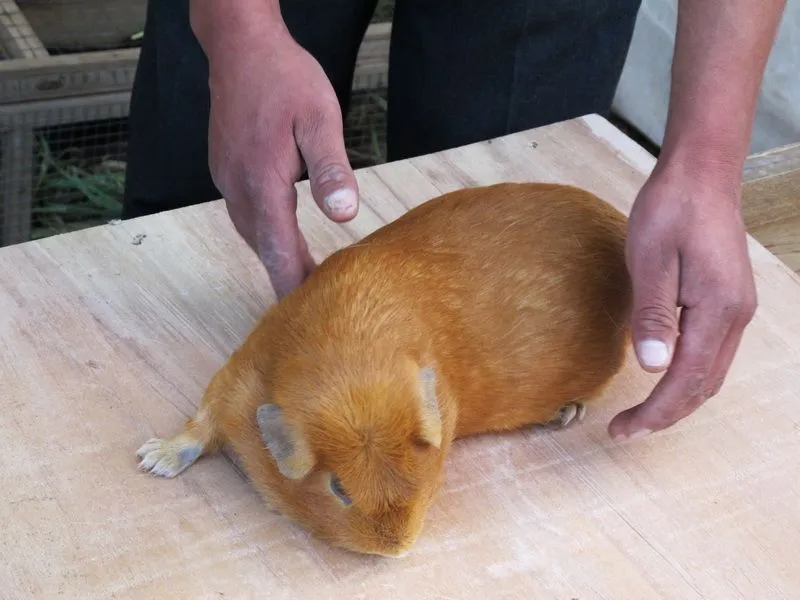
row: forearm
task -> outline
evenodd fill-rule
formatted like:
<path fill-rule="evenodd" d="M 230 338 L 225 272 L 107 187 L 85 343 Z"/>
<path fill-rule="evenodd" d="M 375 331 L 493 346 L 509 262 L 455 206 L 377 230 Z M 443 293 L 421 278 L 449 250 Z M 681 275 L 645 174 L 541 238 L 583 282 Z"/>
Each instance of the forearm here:
<path fill-rule="evenodd" d="M 190 23 L 196 38 L 211 62 L 220 54 L 247 52 L 251 43 L 263 43 L 269 41 L 270 37 L 281 37 L 287 33 L 280 11 L 279 0 L 235 0 L 231 1 L 211 0 L 190 0 Z"/>
<path fill-rule="evenodd" d="M 678 19 L 669 112 L 660 162 L 664 165 L 727 179 L 738 184 L 743 163 L 748 152 L 757 99 L 764 71 L 786 0 L 679 0 Z"/>

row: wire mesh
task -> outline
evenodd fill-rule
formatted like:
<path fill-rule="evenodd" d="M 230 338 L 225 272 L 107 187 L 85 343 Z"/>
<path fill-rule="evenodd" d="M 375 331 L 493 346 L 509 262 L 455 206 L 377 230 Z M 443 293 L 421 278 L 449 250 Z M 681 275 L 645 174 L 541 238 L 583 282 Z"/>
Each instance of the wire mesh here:
<path fill-rule="evenodd" d="M 144 24 L 147 0 L 0 0 L 0 151 L 0 246 L 93 226 L 120 217 L 128 133 L 128 98 L 136 59 L 128 59 L 129 64 L 104 62 L 108 50 L 136 51 Z M 385 123 L 388 50 L 388 25 L 393 13 L 394 0 L 380 0 L 373 19 L 373 27 L 363 43 L 354 81 L 350 110 L 345 121 L 345 143 L 354 169 L 385 161 Z M 58 62 L 78 53 L 82 64 L 93 63 L 95 71 L 75 71 L 74 63 Z"/>

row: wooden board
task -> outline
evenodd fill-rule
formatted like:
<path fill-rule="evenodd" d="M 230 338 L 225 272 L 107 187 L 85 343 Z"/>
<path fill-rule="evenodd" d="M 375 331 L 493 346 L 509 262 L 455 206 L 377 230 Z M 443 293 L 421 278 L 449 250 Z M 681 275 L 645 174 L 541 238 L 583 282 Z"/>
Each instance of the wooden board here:
<path fill-rule="evenodd" d="M 627 368 L 582 425 L 561 432 L 527 431 L 460 441 L 448 461 L 445 487 L 430 513 L 426 530 L 412 554 L 401 560 L 366 557 L 331 549 L 267 510 L 231 460 L 222 456 L 202 460 L 174 481 L 137 472 L 134 452 L 146 438 L 173 433 L 193 411 L 207 382 L 273 298 L 262 268 L 234 233 L 220 201 L 2 249 L 0 255 L 0 377 L 4 410 L 0 411 L 0 595 L 4 598 L 293 598 L 475 598 L 744 600 L 800 598 L 800 311 L 800 283 L 791 271 L 755 241 L 751 245 L 761 304 L 721 395 L 674 428 L 641 441 L 613 443 L 605 431 L 612 414 L 645 398 L 656 378 L 642 373 L 631 359 Z M 589 117 L 443 153 L 357 172 L 364 200 L 359 218 L 344 227 L 322 220 L 304 185 L 300 185 L 300 219 L 316 259 L 362 236 L 432 196 L 461 186 L 505 181 L 542 180 L 577 184 L 593 191 L 627 212 L 654 160 L 599 117 Z"/>
<path fill-rule="evenodd" d="M 800 142 L 753 155 L 746 162 L 743 174 L 743 215 L 749 233 L 796 272 L 800 271 Z"/>

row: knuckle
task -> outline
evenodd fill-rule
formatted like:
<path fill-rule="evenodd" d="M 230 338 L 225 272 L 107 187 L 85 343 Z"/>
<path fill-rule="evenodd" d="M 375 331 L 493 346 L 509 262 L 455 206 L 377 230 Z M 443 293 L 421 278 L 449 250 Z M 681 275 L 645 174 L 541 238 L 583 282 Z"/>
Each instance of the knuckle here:
<path fill-rule="evenodd" d="M 710 366 L 713 359 L 708 351 L 696 357 L 696 360 L 685 365 L 683 372 L 677 376 L 681 378 L 680 393 L 682 402 L 678 410 L 683 416 L 684 409 L 688 415 L 709 399 L 717 394 L 721 388 L 724 380 L 724 376 L 709 377 Z"/>
<path fill-rule="evenodd" d="M 754 293 L 743 292 L 745 293 L 728 294 L 722 297 L 718 304 L 718 312 L 723 323 L 728 324 L 734 323 L 743 325 L 748 323 L 754 317 L 757 307 L 757 300 Z"/>
<path fill-rule="evenodd" d="M 744 298 L 737 296 L 728 296 L 721 301 L 719 311 L 724 322 L 731 322 L 735 320 L 743 313 L 744 307 Z"/>
<path fill-rule="evenodd" d="M 268 272 L 273 276 L 283 272 L 288 266 L 290 262 L 290 257 L 288 253 L 270 245 L 262 250 L 260 258 Z"/>
<path fill-rule="evenodd" d="M 718 394 L 722 385 L 722 379 L 716 379 L 710 382 L 706 382 L 698 388 L 700 390 L 688 397 L 687 408 L 690 414 L 705 403 L 710 399 Z"/>
<path fill-rule="evenodd" d="M 340 183 L 344 182 L 347 176 L 347 172 L 344 166 L 339 163 L 337 157 L 330 156 L 320 157 L 319 164 L 315 170 L 314 177 L 315 183 L 322 186 L 331 183 Z"/>
<path fill-rule="evenodd" d="M 684 338 L 681 351 L 682 357 L 684 377 L 689 381 L 697 381 L 698 385 L 702 385 L 711 371 L 713 363 L 717 355 L 717 351 L 709 346 L 706 340 L 696 338 L 691 340 L 688 335 Z"/>
<path fill-rule="evenodd" d="M 658 430 L 666 428 L 671 426 L 677 422 L 687 414 L 688 407 L 687 402 L 682 399 L 676 402 L 665 402 L 653 407 L 652 412 L 648 420 L 651 428 Z"/>
<path fill-rule="evenodd" d="M 676 320 L 675 309 L 671 309 L 662 304 L 650 304 L 642 306 L 638 309 L 635 316 L 635 320 L 639 328 L 645 331 L 660 331 L 673 328 Z"/>
<path fill-rule="evenodd" d="M 755 292 L 749 294 L 743 303 L 742 312 L 742 317 L 748 324 L 754 317 L 758 308 L 758 300 L 757 296 Z"/>
<path fill-rule="evenodd" d="M 701 366 L 694 367 L 691 367 L 684 376 L 684 394 L 687 400 L 702 395 L 706 393 L 707 385 L 706 369 Z"/>
<path fill-rule="evenodd" d="M 294 162 L 286 158 L 287 150 L 282 147 L 279 152 L 271 151 L 268 155 L 266 161 L 261 168 L 251 168 L 242 170 L 241 183 L 248 201 L 260 209 L 267 211 L 283 208 L 275 205 L 277 200 L 287 198 L 299 176 L 299 161 L 295 158 Z"/>

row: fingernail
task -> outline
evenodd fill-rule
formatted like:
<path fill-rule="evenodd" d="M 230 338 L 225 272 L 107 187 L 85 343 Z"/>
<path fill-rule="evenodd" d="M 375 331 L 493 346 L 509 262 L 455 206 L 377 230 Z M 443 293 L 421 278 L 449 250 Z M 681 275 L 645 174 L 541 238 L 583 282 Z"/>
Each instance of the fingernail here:
<path fill-rule="evenodd" d="M 648 367 L 662 367 L 666 365 L 669 359 L 669 348 L 664 342 L 652 339 L 642 341 L 638 347 L 638 354 L 641 361 Z"/>
<path fill-rule="evenodd" d="M 329 213 L 339 215 L 343 214 L 348 215 L 352 213 L 357 207 L 357 196 L 353 190 L 347 188 L 343 188 L 333 192 L 324 198 L 324 203 L 326 208 Z"/>

